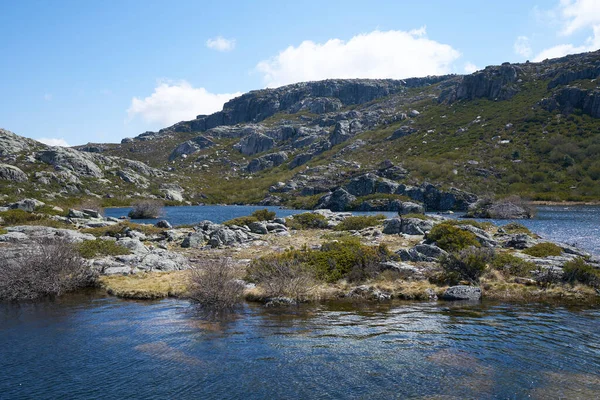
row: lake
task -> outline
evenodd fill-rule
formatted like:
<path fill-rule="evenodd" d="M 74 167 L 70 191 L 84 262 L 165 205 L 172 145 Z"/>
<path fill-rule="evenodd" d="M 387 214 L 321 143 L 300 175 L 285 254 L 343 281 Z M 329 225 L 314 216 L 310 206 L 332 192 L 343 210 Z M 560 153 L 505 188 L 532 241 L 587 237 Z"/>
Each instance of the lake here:
<path fill-rule="evenodd" d="M 278 309 L 247 304 L 238 312 L 216 322 L 203 316 L 196 307 L 184 300 L 169 299 L 150 302 L 127 301 L 92 293 L 67 296 L 57 301 L 32 304 L 0 304 L 0 398 L 73 399 L 137 398 L 150 399 L 311 399 L 400 398 L 495 399 L 599 398 L 600 391 L 600 309 L 532 304 L 413 302 L 361 305 L 333 303 Z"/>
<path fill-rule="evenodd" d="M 576 245 L 596 255 L 600 255 L 600 206 L 540 206 L 534 219 L 528 220 L 486 220 L 501 225 L 511 222 L 518 222 L 526 226 L 534 232 L 547 239 Z M 209 220 L 218 223 L 237 217 L 248 215 L 257 210 L 266 208 L 277 213 L 277 217 L 283 217 L 307 211 L 303 210 L 284 209 L 277 207 L 251 206 L 232 206 L 209 205 L 205 206 L 184 206 L 164 207 L 165 213 L 163 217 L 175 226 L 185 224 L 191 224 L 204 220 Z M 126 216 L 131 208 L 107 208 L 105 212 L 106 216 L 117 217 Z M 159 219 L 151 219 L 147 220 L 136 220 L 136 222 L 149 223 L 155 223 Z M 384 212 L 387 217 L 397 216 L 396 212 Z M 357 212 L 356 214 L 378 214 L 376 213 Z M 458 218 L 459 213 L 449 215 Z"/>

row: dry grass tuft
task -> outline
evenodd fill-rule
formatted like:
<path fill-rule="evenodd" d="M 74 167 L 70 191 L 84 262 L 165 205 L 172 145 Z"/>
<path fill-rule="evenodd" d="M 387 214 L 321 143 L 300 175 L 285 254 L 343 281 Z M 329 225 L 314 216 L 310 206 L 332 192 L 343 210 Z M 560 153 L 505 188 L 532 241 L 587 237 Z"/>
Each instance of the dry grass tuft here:
<path fill-rule="evenodd" d="M 187 291 L 188 271 L 174 271 L 172 272 L 156 272 L 142 273 L 134 275 L 122 275 L 104 276 L 100 277 L 99 282 L 100 286 L 106 290 L 109 294 L 122 298 L 137 299 L 156 299 L 168 297 L 180 297 L 185 295 Z"/>

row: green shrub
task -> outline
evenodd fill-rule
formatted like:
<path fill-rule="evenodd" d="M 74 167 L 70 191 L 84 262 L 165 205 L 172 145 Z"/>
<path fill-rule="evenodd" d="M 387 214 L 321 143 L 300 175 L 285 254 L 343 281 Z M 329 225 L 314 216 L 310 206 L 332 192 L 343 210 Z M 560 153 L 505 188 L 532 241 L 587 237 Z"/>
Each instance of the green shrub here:
<path fill-rule="evenodd" d="M 108 236 L 112 237 L 116 237 L 124 234 L 127 229 L 135 230 L 143 233 L 146 235 L 154 235 L 162 233 L 165 229 L 156 227 L 154 225 L 146 224 L 140 224 L 134 223 L 127 221 L 122 221 L 117 224 L 104 227 L 90 228 L 86 228 L 81 230 L 82 233 L 88 233 L 93 235 L 97 237 Z"/>
<path fill-rule="evenodd" d="M 492 261 L 492 267 L 497 270 L 501 272 L 506 276 L 518 276 L 522 277 L 530 275 L 530 272 L 537 268 L 535 264 L 531 262 L 526 261 L 520 258 L 508 253 L 500 253 L 495 255 L 494 259 Z"/>
<path fill-rule="evenodd" d="M 480 247 L 480 245 L 475 235 L 471 232 L 459 228 L 450 223 L 445 222 L 434 226 L 426 236 L 427 239 L 436 242 L 437 246 L 449 252 L 456 252 L 471 246 Z"/>
<path fill-rule="evenodd" d="M 6 229 L 0 228 L 0 235 L 3 235 L 8 233 L 8 231 Z"/>
<path fill-rule="evenodd" d="M 80 255 L 85 258 L 89 259 L 94 258 L 100 256 L 109 256 L 124 255 L 131 254 L 130 250 L 120 245 L 113 241 L 109 240 L 104 240 L 99 239 L 95 240 L 88 240 L 81 243 L 77 245 L 77 249 Z"/>
<path fill-rule="evenodd" d="M 252 213 L 252 216 L 256 218 L 257 220 L 262 221 L 270 221 L 276 218 L 276 212 L 270 211 L 267 209 L 260 209 L 262 210 L 257 210 Z"/>
<path fill-rule="evenodd" d="M 250 224 L 254 222 L 258 222 L 260 220 L 254 216 L 242 216 L 244 217 L 239 217 L 223 222 L 224 225 L 229 226 L 235 225 L 238 226 L 245 226 Z"/>
<path fill-rule="evenodd" d="M 315 213 L 303 213 L 301 214 L 297 214 L 292 217 L 287 219 L 286 224 L 288 227 L 299 230 L 304 229 L 323 229 L 328 227 L 327 220 L 323 215 Z"/>
<path fill-rule="evenodd" d="M 534 235 L 529 229 L 522 225 L 521 224 L 512 222 L 502 226 L 502 228 L 506 233 L 511 234 L 526 234 L 531 236 L 535 236 Z"/>
<path fill-rule="evenodd" d="M 490 222 L 480 222 L 475 220 L 469 219 L 461 219 L 459 220 L 449 220 L 444 222 L 455 226 L 466 225 L 474 226 L 475 227 L 479 229 L 486 230 L 491 228 L 495 226 Z"/>
<path fill-rule="evenodd" d="M 14 225 L 18 225 L 33 221 L 39 221 L 46 218 L 45 216 L 40 214 L 27 212 L 23 210 L 17 209 L 14 209 L 6 211 L 0 212 L 0 218 L 5 222 L 3 223 L 5 226 Z"/>
<path fill-rule="evenodd" d="M 375 246 L 363 245 L 357 237 L 343 237 L 336 241 L 326 242 L 317 250 L 305 248 L 301 249 L 290 249 L 280 254 L 265 258 L 271 263 L 275 260 L 282 262 L 293 261 L 305 266 L 311 271 L 315 279 L 327 282 L 335 282 L 344 278 L 353 281 L 359 281 L 374 276 L 378 271 L 380 263 L 388 259 L 391 254 L 385 245 Z M 264 262 L 264 258 L 252 262 L 250 269 L 257 268 Z"/>
<path fill-rule="evenodd" d="M 399 216 L 402 218 L 413 218 L 423 220 L 427 220 L 430 218 L 425 215 L 426 214 L 413 213 L 409 213 L 407 214 L 403 214 Z"/>
<path fill-rule="evenodd" d="M 477 283 L 487 267 L 488 263 L 492 261 L 494 257 L 494 253 L 493 249 L 485 248 L 480 248 L 472 246 L 461 250 L 441 257 L 440 262 L 444 272 L 443 280 L 450 284 L 456 284 L 464 280 L 468 281 L 472 283 Z"/>
<path fill-rule="evenodd" d="M 370 227 L 379 225 L 386 217 L 381 214 L 376 215 L 371 215 L 351 216 L 346 218 L 338 224 L 335 228 L 335 230 L 342 231 L 358 230 Z"/>
<path fill-rule="evenodd" d="M 562 249 L 554 243 L 544 242 L 545 243 L 540 243 L 533 246 L 527 249 L 523 250 L 523 254 L 524 253 L 531 256 L 537 257 L 560 256 L 562 253 Z"/>
<path fill-rule="evenodd" d="M 38 213 L 49 215 L 62 216 L 66 216 L 68 212 L 64 211 L 65 210 L 61 211 L 56 210 L 53 206 L 49 205 L 44 205 L 44 206 L 37 208 L 36 211 Z"/>
<path fill-rule="evenodd" d="M 563 280 L 567 282 L 573 283 L 577 282 L 591 286 L 596 288 L 600 288 L 600 270 L 586 263 L 583 258 L 578 258 L 564 264 L 563 271 Z"/>

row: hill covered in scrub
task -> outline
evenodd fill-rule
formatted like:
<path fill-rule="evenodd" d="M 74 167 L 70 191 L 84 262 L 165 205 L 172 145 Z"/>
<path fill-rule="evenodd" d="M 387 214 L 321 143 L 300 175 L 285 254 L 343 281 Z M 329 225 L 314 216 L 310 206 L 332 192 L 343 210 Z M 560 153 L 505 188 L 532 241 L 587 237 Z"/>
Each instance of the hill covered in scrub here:
<path fill-rule="evenodd" d="M 61 194 L 66 196 L 86 194 L 112 198 L 110 202 L 138 197 L 152 197 L 196 203 L 256 203 L 311 208 L 315 207 L 377 209 L 398 201 L 422 202 L 427 209 L 463 209 L 480 195 L 506 196 L 516 194 L 535 200 L 578 201 L 600 200 L 600 91 L 597 79 L 600 75 L 600 50 L 541 62 L 491 66 L 467 76 L 451 75 L 400 80 L 346 79 L 299 83 L 274 89 L 252 91 L 227 102 L 220 112 L 122 140 L 121 144 L 89 144 L 71 149 L 52 148 L 3 132 L 0 137 L 0 176 L 12 183 L 2 186 L 3 195 L 11 196 L 16 187 L 34 197 Z M 85 160 L 73 169 L 74 158 Z"/>

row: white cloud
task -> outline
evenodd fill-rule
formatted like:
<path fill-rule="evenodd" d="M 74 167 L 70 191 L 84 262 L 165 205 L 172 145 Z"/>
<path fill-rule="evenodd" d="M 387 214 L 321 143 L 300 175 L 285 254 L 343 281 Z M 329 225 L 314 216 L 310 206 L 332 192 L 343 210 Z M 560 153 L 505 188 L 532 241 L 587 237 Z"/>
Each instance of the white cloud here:
<path fill-rule="evenodd" d="M 227 39 L 221 36 L 217 36 L 217 37 L 206 40 L 206 45 L 208 48 L 222 52 L 227 52 L 233 50 L 235 47 L 236 42 L 235 39 Z"/>
<path fill-rule="evenodd" d="M 470 62 L 466 62 L 464 66 L 464 72 L 468 74 L 470 74 L 479 70 L 479 68 L 474 64 Z"/>
<path fill-rule="evenodd" d="M 38 138 L 37 141 L 47 145 L 52 146 L 70 147 L 70 146 L 66 141 L 65 139 L 61 138 Z"/>
<path fill-rule="evenodd" d="M 209 92 L 204 88 L 195 88 L 185 81 L 178 82 L 159 82 L 153 93 L 150 96 L 143 98 L 134 97 L 127 112 L 130 120 L 139 115 L 146 122 L 164 126 L 171 125 L 180 121 L 193 119 L 200 114 L 209 114 L 221 110 L 224 103 L 233 98 L 241 95 L 241 93 L 225 94 L 214 94 Z"/>
<path fill-rule="evenodd" d="M 540 61 L 549 58 L 554 58 L 576 53 L 598 50 L 600 47 L 600 1 L 596 0 L 560 0 L 559 4 L 555 9 L 548 12 L 549 15 L 553 15 L 556 20 L 561 27 L 559 33 L 562 36 L 569 36 L 581 30 L 592 30 L 591 36 L 588 36 L 584 43 L 580 45 L 576 45 L 571 43 L 561 44 L 545 49 L 540 52 L 534 57 L 534 61 Z"/>
<path fill-rule="evenodd" d="M 586 52 L 598 50 L 600 47 L 600 25 L 592 27 L 593 34 L 587 38 L 583 45 L 578 46 L 571 44 L 562 44 L 543 50 L 534 57 L 534 61 L 542 61 L 546 59 L 561 57 L 566 55 Z"/>
<path fill-rule="evenodd" d="M 564 24 L 561 34 L 566 35 L 570 35 L 579 30 L 588 28 L 591 26 L 600 25 L 600 1 L 596 0 L 560 0 L 559 13 Z"/>
<path fill-rule="evenodd" d="M 404 78 L 420 76 L 445 74 L 451 72 L 453 63 L 462 55 L 450 46 L 427 38 L 425 26 L 417 30 L 405 31 L 375 31 L 355 36 L 349 40 L 331 39 L 324 43 L 317 43 L 307 40 L 296 47 L 291 46 L 270 59 L 259 62 L 256 67 L 257 71 L 263 74 L 263 78 L 267 87 L 275 87 L 296 82 L 318 80 L 332 78 Z"/>
<path fill-rule="evenodd" d="M 527 57 L 531 56 L 532 52 L 532 51 L 529 38 L 526 36 L 519 36 L 516 40 L 514 44 L 514 50 L 516 54 L 521 56 L 523 57 Z"/>

